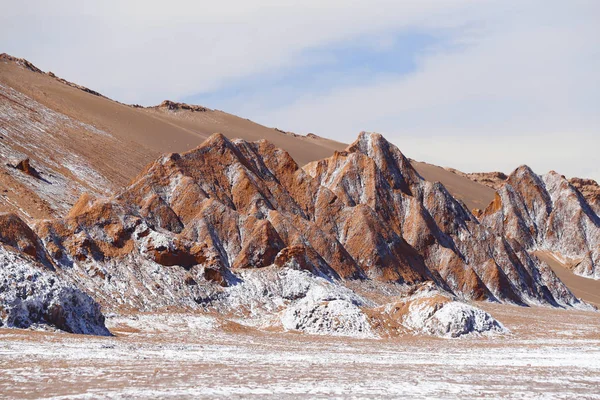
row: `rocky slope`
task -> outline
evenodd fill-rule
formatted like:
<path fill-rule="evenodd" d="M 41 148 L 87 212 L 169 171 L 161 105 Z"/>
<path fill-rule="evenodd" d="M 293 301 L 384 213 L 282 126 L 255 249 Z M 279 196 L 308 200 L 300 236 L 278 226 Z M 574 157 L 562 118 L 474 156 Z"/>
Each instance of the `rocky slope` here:
<path fill-rule="evenodd" d="M 581 193 L 585 198 L 588 203 L 596 213 L 596 214 L 600 215 L 600 186 L 595 180 L 578 178 L 570 178 L 569 182 L 571 185 L 581 192 Z"/>
<path fill-rule="evenodd" d="M 502 235 L 517 242 L 526 249 L 549 251 L 570 266 L 576 274 L 600 280 L 600 218 L 583 196 L 566 178 L 553 171 L 543 176 L 538 176 L 526 165 L 515 170 L 509 177 L 505 185 L 499 190 L 495 200 L 484 212 L 481 218 L 482 224 Z"/>
<path fill-rule="evenodd" d="M 105 335 L 110 334 L 104 323 L 104 317 L 100 310 L 100 305 L 87 294 L 72 284 L 62 281 L 59 276 L 34 260 L 8 247 L 0 246 L 0 327 L 7 327 L 28 328 L 34 326 L 50 326 L 67 332 L 84 334 Z"/>
<path fill-rule="evenodd" d="M 499 190 L 504 184 L 508 178 L 508 176 L 502 172 L 495 171 L 493 172 L 485 172 L 465 173 L 461 171 L 451 168 L 445 168 L 449 171 L 453 173 L 470 179 L 473 181 L 489 187 L 495 190 Z"/>
<path fill-rule="evenodd" d="M 102 195 L 120 190 L 149 163 L 164 153 L 186 151 L 199 145 L 213 133 L 219 132 L 230 138 L 241 138 L 251 141 L 266 139 L 278 147 L 286 150 L 299 165 L 330 156 L 334 150 L 343 150 L 347 145 L 312 134 L 300 135 L 274 128 L 269 128 L 219 110 L 167 100 L 155 107 L 129 106 L 107 98 L 96 91 L 58 77 L 50 72 L 45 73 L 28 61 L 0 53 L 0 152 L 7 160 L 0 165 L 0 211 L 16 213 L 27 221 L 64 215 L 83 191 Z M 494 192 L 485 186 L 432 165 L 418 162 L 411 163 L 426 180 L 442 182 L 453 196 L 465 202 L 470 209 L 484 209 L 493 198 Z M 18 174 L 13 167 L 28 157 L 32 166 L 39 169 L 42 180 L 30 180 L 26 174 Z"/>
<path fill-rule="evenodd" d="M 229 137 L 240 137 L 252 140 L 266 138 L 290 152 L 297 162 L 302 164 L 331 154 L 333 148 L 344 148 L 343 144 L 313 136 L 290 135 L 217 110 L 168 101 L 154 107 L 129 106 L 109 99 L 95 91 L 42 71 L 29 61 L 0 53 L 0 155 L 4 161 L 0 164 L 0 212 L 12 212 L 27 220 L 64 216 L 83 192 L 105 197 L 122 189 L 150 162 L 165 152 L 184 151 L 197 146 L 214 132 L 220 132 Z M 24 160 L 29 160 L 29 165 L 39 173 L 35 176 L 17 168 Z"/>
<path fill-rule="evenodd" d="M 148 166 L 128 187 L 108 199 L 85 194 L 64 218 L 36 221 L 30 243 L 17 244 L 12 236 L 0 239 L 55 269 L 59 278 L 87 292 L 108 310 L 154 310 L 164 307 L 214 310 L 258 326 L 277 326 L 309 332 L 361 336 L 377 335 L 369 310 L 391 302 L 390 296 L 376 302 L 361 294 L 363 285 L 392 285 L 393 291 L 425 284 L 436 290 L 427 290 L 427 306 L 403 306 L 409 314 L 393 312 L 399 324 L 414 331 L 454 336 L 470 332 L 503 331 L 492 317 L 465 304 L 459 300 L 490 300 L 522 304 L 543 304 L 566 307 L 583 306 L 544 263 L 526 250 L 527 246 L 514 237 L 498 234 L 495 226 L 481 223 L 439 183 L 425 182 L 397 148 L 377 134 L 363 133 L 344 151 L 301 168 L 288 153 L 266 141 L 231 140 L 217 133 L 191 152 L 167 154 Z M 358 288 L 349 289 L 348 282 L 359 282 Z M 11 220 L 14 227 L 24 223 Z"/>

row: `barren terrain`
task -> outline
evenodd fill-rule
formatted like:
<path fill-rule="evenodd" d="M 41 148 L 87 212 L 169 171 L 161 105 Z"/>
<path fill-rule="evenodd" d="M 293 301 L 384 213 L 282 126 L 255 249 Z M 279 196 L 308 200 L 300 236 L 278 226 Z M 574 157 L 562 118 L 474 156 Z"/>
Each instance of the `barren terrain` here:
<path fill-rule="evenodd" d="M 482 173 L 468 174 L 409 159 L 379 134 L 362 132 L 351 146 L 310 134 L 304 136 L 265 126 L 218 110 L 168 101 L 153 107 L 126 105 L 39 70 L 27 61 L 0 54 L 0 186 L 0 398 L 196 398 L 200 397 L 347 398 L 600 398 L 600 314 L 589 304 L 600 306 L 600 224 L 597 183 L 587 180 L 570 181 L 554 172 L 539 176 L 523 165 L 508 176 Z M 107 335 L 107 327 L 114 336 L 73 335 L 62 331 Z"/>
<path fill-rule="evenodd" d="M 600 397 L 600 319 L 597 313 L 534 307 L 526 309 L 503 305 L 486 304 L 486 310 L 492 312 L 511 330 L 511 334 L 494 338 L 476 337 L 449 340 L 430 337 L 406 336 L 398 339 L 364 340 L 240 329 L 231 323 L 224 327 L 211 315 L 170 314 L 117 316 L 109 318 L 109 324 L 116 337 L 103 338 L 49 332 L 0 330 L 0 398 L 197 398 L 207 397 L 230 398 L 375 398 L 445 398 L 593 399 Z"/>

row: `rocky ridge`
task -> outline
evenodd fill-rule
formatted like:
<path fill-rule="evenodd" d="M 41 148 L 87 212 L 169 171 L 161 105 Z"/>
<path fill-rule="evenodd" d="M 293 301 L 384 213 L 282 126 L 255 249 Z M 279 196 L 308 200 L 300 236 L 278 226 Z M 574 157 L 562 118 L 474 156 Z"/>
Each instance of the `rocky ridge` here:
<path fill-rule="evenodd" d="M 498 192 L 494 201 L 483 213 L 481 217 L 482 224 L 507 238 L 515 241 L 529 251 L 541 250 L 551 252 L 572 268 L 574 273 L 589 278 L 600 279 L 600 218 L 587 201 L 583 194 L 563 176 L 553 171 L 543 176 L 536 175 L 528 166 L 521 166 L 510 175 L 506 183 Z"/>
<path fill-rule="evenodd" d="M 37 221 L 33 226 L 34 238 L 28 254 L 40 262 L 44 258 L 60 279 L 82 289 L 109 310 L 155 310 L 166 307 L 215 310 L 261 327 L 273 325 L 307 332 L 378 337 L 368 310 L 383 305 L 372 301 L 346 286 L 346 282 L 376 282 L 399 288 L 419 287 L 424 284 L 434 288 L 421 297 L 446 299 L 415 308 L 407 307 L 408 315 L 395 313 L 403 327 L 422 333 L 456 336 L 470 332 L 503 331 L 492 317 L 461 302 L 465 300 L 483 300 L 584 308 L 547 265 L 528 252 L 520 240 L 497 233 L 497 226 L 481 223 L 440 184 L 424 181 L 398 149 L 378 134 L 364 133 L 344 151 L 300 169 L 288 153 L 265 141 L 230 140 L 217 133 L 191 152 L 167 154 L 148 166 L 128 187 L 109 199 L 84 194 L 65 218 Z M 5 246 L 16 246 L 9 238 L 1 239 Z"/>
<path fill-rule="evenodd" d="M 578 190 L 579 190 L 596 214 L 600 215 L 600 185 L 594 180 L 590 179 L 576 178 L 570 178 L 569 183 Z"/>
<path fill-rule="evenodd" d="M 600 215 L 600 186 L 595 180 L 575 177 L 568 180 L 571 185 L 578 190 L 579 190 L 595 213 Z M 447 170 L 460 176 L 468 178 L 473 181 L 484 185 L 497 191 L 502 188 L 509 178 L 510 177 L 502 172 L 485 172 L 467 173 L 451 168 L 444 168 Z"/>
<path fill-rule="evenodd" d="M 504 184 L 508 178 L 508 176 L 502 172 L 495 171 L 493 172 L 485 172 L 465 173 L 461 171 L 457 170 L 453 168 L 445 168 L 449 171 L 461 176 L 465 177 L 489 187 L 495 190 L 499 190 Z"/>

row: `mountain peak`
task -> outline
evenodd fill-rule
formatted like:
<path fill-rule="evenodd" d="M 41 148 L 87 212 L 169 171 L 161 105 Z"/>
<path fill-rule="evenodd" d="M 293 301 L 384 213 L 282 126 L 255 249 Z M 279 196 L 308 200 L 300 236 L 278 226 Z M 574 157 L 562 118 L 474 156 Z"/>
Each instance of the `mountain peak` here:
<path fill-rule="evenodd" d="M 537 178 L 537 174 L 527 165 L 523 164 L 515 169 L 510 175 L 509 173 L 508 180 L 512 179 L 517 179 L 529 176 L 536 176 Z"/>
<path fill-rule="evenodd" d="M 26 59 L 12 56 L 6 53 L 1 53 L 0 56 L 0 61 L 6 61 L 15 63 L 33 72 L 40 73 L 45 73 L 40 69 L 38 68 Z"/>

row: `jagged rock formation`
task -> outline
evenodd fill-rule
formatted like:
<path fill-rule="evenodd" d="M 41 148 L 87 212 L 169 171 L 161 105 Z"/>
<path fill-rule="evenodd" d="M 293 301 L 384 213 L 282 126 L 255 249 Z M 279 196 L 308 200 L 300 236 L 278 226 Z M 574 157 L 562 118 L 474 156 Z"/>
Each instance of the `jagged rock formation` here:
<path fill-rule="evenodd" d="M 377 267 L 370 276 L 389 276 L 391 268 L 402 271 L 398 277 L 408 282 L 412 278 L 433 280 L 441 287 L 473 299 L 497 299 L 522 303 L 533 301 L 556 303 L 571 303 L 572 297 L 548 266 L 529 254 L 517 243 L 495 234 L 484 226 L 438 183 L 433 184 L 422 179 L 399 150 L 384 139 L 381 135 L 362 133 L 357 141 L 344 152 L 339 152 L 329 159 L 313 163 L 304 168 L 323 185 L 329 188 L 353 210 L 364 210 L 364 215 L 350 225 L 356 228 L 357 242 L 371 244 L 370 256 L 376 259 L 363 259 L 348 245 L 349 252 L 357 257 L 367 269 L 371 264 Z M 345 243 L 354 236 L 342 230 L 341 242 Z M 372 215 L 371 221 L 378 222 L 369 226 L 367 215 Z M 405 257 L 416 254 L 420 257 Z"/>
<path fill-rule="evenodd" d="M 84 265 L 112 278 L 105 285 L 129 285 L 133 283 L 114 279 L 123 272 L 114 268 L 115 260 L 139 257 L 165 267 L 177 265 L 192 274 L 201 275 L 206 264 L 222 272 L 286 263 L 286 259 L 295 258 L 303 268 L 333 279 L 372 279 L 411 284 L 429 280 L 450 291 L 474 300 L 497 299 L 523 304 L 531 301 L 555 304 L 573 304 L 577 301 L 547 267 L 528 253 L 517 243 L 496 235 L 481 224 L 439 184 L 424 182 L 398 150 L 379 135 L 363 133 L 346 151 L 301 169 L 287 153 L 266 142 L 230 141 L 218 133 L 198 148 L 187 153 L 167 155 L 149 166 L 130 187 L 109 200 L 82 199 L 67 218 L 39 223 L 37 230 L 53 258 L 64 265 Z M 139 280 L 140 290 L 150 295 L 143 303 L 152 304 L 151 296 L 173 287 L 164 287 L 149 275 Z M 176 304 L 197 288 L 182 284 L 180 293 L 169 300 Z M 144 298 L 137 292 L 134 298 L 122 301 L 134 302 Z M 78 279 L 90 280 L 89 274 L 83 270 Z"/>
<path fill-rule="evenodd" d="M 83 195 L 65 218 L 39 221 L 33 227 L 43 246 L 43 250 L 61 278 L 85 290 L 106 307 L 149 310 L 171 305 L 193 309 L 210 307 L 225 312 L 253 312 L 259 309 L 281 313 L 280 325 L 308 332 L 367 336 L 371 333 L 361 308 L 374 306 L 343 286 L 345 280 L 385 282 L 414 286 L 426 281 L 458 298 L 477 300 L 497 300 L 521 304 L 536 303 L 577 307 L 580 303 L 545 264 L 526 251 L 520 241 L 497 233 L 493 228 L 482 224 L 440 184 L 424 181 L 398 149 L 378 134 L 363 133 L 344 151 L 301 168 L 287 153 L 264 140 L 251 143 L 214 134 L 201 146 L 186 153 L 165 155 L 150 165 L 125 189 L 109 199 Z M 496 330 L 496 325 L 478 311 L 444 302 L 430 310 L 419 330 L 439 334 Z M 292 283 L 286 276 L 303 277 L 304 284 Z"/>
<path fill-rule="evenodd" d="M 600 186 L 595 180 L 578 178 L 576 177 L 569 180 L 569 183 L 580 191 L 585 198 L 588 203 L 596 213 L 596 214 L 600 215 Z"/>
<path fill-rule="evenodd" d="M 582 194 L 564 177 L 554 172 L 538 177 L 528 166 L 521 166 L 512 173 L 505 184 L 498 193 L 493 203 L 486 209 L 481 217 L 482 223 L 491 229 L 518 243 L 526 249 L 550 251 L 570 265 L 575 273 L 590 278 L 600 279 L 600 218 L 592 209 Z"/>
<path fill-rule="evenodd" d="M 510 177 L 502 172 L 487 172 L 465 173 L 452 168 L 447 168 L 445 169 L 459 176 L 465 177 L 473 181 L 484 185 L 497 191 L 501 189 L 509 178 Z M 596 214 L 600 214 L 600 185 L 592 179 L 579 178 L 576 177 L 569 179 L 569 183 L 575 188 L 580 191 Z M 483 210 L 477 210 L 479 214 Z"/>
<path fill-rule="evenodd" d="M 465 173 L 461 171 L 457 170 L 453 168 L 445 168 L 449 171 L 461 176 L 465 177 L 489 187 L 495 190 L 499 190 L 504 184 L 508 178 L 508 176 L 502 172 L 495 171 L 493 172 L 485 172 Z"/>

